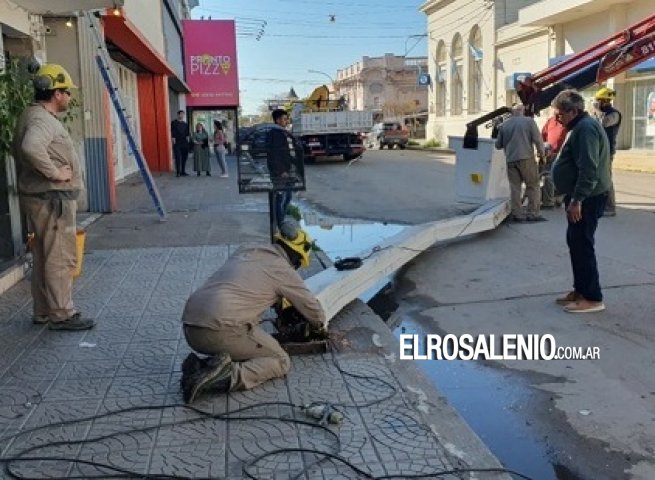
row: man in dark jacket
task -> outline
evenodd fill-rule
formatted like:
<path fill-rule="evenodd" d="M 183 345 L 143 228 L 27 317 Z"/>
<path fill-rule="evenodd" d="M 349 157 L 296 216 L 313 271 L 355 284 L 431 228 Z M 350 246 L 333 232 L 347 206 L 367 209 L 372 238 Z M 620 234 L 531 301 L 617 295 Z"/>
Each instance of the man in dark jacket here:
<path fill-rule="evenodd" d="M 567 137 L 553 166 L 552 176 L 556 189 L 565 195 L 565 202 L 568 222 L 567 243 L 569 248 L 574 280 L 574 290 L 562 297 L 557 299 L 557 303 L 564 306 L 565 311 L 572 313 L 598 312 L 605 309 L 599 280 L 599 276 L 594 247 L 594 235 L 598 224 L 598 220 L 603 214 L 611 182 L 610 173 L 610 151 L 608 139 L 600 124 L 586 112 L 584 98 L 575 90 L 564 90 L 556 96 L 552 103 L 556 117 L 568 130 Z"/>
<path fill-rule="evenodd" d="M 292 163 L 291 150 L 293 146 L 293 140 L 290 134 L 286 129 L 289 123 L 289 118 L 287 112 L 281 109 L 277 109 L 272 112 L 272 116 L 275 126 L 271 128 L 267 136 L 267 162 L 268 168 L 275 193 L 275 216 L 278 227 L 283 223 L 289 203 L 290 204 L 292 197 L 292 192 L 287 189 L 282 190 L 291 178 Z"/>
<path fill-rule="evenodd" d="M 182 109 L 177 112 L 177 118 L 171 122 L 171 134 L 173 145 L 173 150 L 175 162 L 176 176 L 186 176 L 188 175 L 185 170 L 186 163 L 189 153 L 189 139 L 190 141 L 189 127 L 185 119 L 185 113 Z"/>

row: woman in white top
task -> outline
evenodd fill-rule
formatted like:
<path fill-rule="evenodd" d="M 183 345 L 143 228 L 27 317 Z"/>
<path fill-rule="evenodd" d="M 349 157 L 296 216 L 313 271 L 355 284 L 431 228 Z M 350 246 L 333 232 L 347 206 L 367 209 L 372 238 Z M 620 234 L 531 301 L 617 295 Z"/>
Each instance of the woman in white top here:
<path fill-rule="evenodd" d="M 222 125 L 220 121 L 214 119 L 214 128 L 215 128 L 213 137 L 214 149 L 219 166 L 221 169 L 221 173 L 220 177 L 227 178 L 228 174 L 226 160 L 226 151 L 225 144 L 226 140 Z"/>

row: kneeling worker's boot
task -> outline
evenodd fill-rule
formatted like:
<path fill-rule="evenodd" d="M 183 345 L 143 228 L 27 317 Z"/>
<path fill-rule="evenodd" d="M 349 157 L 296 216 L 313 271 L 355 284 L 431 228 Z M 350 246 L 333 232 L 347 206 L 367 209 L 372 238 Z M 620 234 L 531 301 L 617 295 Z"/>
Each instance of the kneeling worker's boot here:
<path fill-rule="evenodd" d="M 180 380 L 180 385 L 183 392 L 186 386 L 189 382 L 192 375 L 203 368 L 206 364 L 206 360 L 199 357 L 196 353 L 192 352 L 186 357 L 181 366 L 182 376 Z"/>
<path fill-rule="evenodd" d="M 232 363 L 229 354 L 219 354 L 207 360 L 206 365 L 188 376 L 186 381 L 183 380 L 183 394 L 185 403 L 193 403 L 197 397 L 206 392 L 220 393 L 224 393 L 229 391 L 231 385 Z"/>

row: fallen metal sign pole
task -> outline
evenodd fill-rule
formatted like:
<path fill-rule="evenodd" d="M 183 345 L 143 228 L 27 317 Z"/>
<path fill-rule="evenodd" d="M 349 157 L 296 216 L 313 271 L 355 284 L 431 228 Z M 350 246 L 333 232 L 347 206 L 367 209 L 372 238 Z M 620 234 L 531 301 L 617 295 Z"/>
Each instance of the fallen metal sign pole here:
<path fill-rule="evenodd" d="M 329 322 L 344 307 L 437 242 L 446 241 L 465 236 L 495 229 L 510 214 L 510 204 L 505 198 L 489 201 L 470 214 L 424 224 L 408 227 L 401 232 L 379 244 L 372 255 L 363 261 L 358 269 L 338 271 L 335 267 L 331 267 L 305 280 L 308 287 L 318 298 Z M 366 257 L 374 250 L 370 249 L 359 254 L 360 258 Z"/>

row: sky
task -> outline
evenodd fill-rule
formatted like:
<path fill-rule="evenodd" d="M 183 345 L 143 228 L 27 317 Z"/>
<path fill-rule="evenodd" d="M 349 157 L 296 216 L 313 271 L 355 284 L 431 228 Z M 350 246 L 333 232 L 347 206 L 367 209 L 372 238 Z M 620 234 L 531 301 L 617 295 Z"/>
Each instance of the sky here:
<path fill-rule="evenodd" d="M 192 18 L 234 19 L 237 26 L 237 50 L 242 109 L 244 114 L 257 114 L 264 101 L 288 93 L 292 87 L 301 98 L 308 95 L 316 87 L 330 82 L 329 77 L 335 78 L 337 71 L 361 60 L 363 56 L 375 57 L 390 53 L 398 55 L 427 56 L 427 42 L 425 37 L 412 37 L 426 34 L 427 17 L 419 10 L 422 0 L 201 0 L 200 5 L 192 10 Z M 309 69 L 325 73 L 310 73 Z M 263 27 L 263 34 L 257 39 Z"/>

